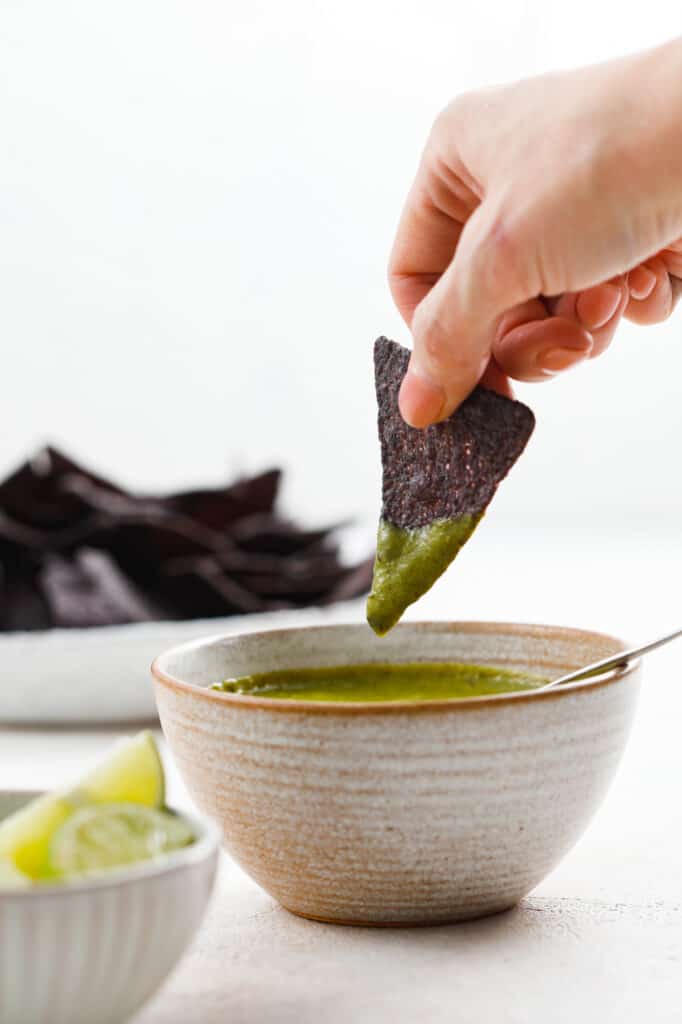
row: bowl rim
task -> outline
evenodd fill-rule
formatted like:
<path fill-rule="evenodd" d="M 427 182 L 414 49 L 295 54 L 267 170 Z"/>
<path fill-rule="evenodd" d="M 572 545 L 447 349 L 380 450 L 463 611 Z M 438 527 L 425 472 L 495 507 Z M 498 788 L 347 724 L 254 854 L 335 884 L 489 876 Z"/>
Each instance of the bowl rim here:
<path fill-rule="evenodd" d="M 341 623 L 337 624 L 272 629 L 241 634 L 216 634 L 177 645 L 163 652 L 155 658 L 151 666 L 155 690 L 163 688 L 197 697 L 219 705 L 244 709 L 277 711 L 281 713 L 346 714 L 356 715 L 435 711 L 455 713 L 498 707 L 529 701 L 559 700 L 578 691 L 591 691 L 619 683 L 639 671 L 641 659 L 634 659 L 625 666 L 588 679 L 566 684 L 560 688 L 545 690 L 530 690 L 452 699 L 445 698 L 419 701 L 321 701 L 259 697 L 213 690 L 206 686 L 187 682 L 171 674 L 164 666 L 167 660 L 196 649 L 216 646 L 223 642 L 247 638 L 256 642 L 266 637 L 325 631 L 339 632 L 350 628 L 357 629 L 363 623 Z M 581 628 L 531 623 L 517 623 L 476 620 L 430 620 L 399 623 L 392 631 L 491 633 L 545 637 L 552 635 L 556 637 L 606 640 L 627 650 L 629 645 L 610 634 Z"/>
<path fill-rule="evenodd" d="M 19 888 L 0 885 L 0 899 L 35 899 L 45 897 L 65 897 L 97 891 L 116 889 L 135 882 L 169 875 L 208 860 L 218 852 L 221 841 L 220 829 L 212 820 L 181 808 L 167 807 L 166 809 L 184 817 L 193 827 L 197 836 L 193 843 L 164 855 L 157 860 L 147 860 L 112 869 L 87 879 L 66 880 L 59 883 L 41 883 Z M 44 794 L 45 790 L 1 788 L 0 796 L 27 797 L 26 802 Z"/>

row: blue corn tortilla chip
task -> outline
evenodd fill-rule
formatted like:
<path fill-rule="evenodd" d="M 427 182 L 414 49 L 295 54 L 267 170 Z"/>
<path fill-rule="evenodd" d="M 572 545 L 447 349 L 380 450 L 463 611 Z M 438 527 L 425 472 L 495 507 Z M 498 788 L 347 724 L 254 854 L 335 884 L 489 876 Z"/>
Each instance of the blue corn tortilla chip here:
<path fill-rule="evenodd" d="M 478 386 L 450 418 L 420 431 L 410 427 L 403 420 L 398 407 L 399 388 L 408 366 L 409 351 L 381 336 L 374 346 L 375 376 L 383 476 L 382 503 L 372 587 L 367 604 L 368 623 L 381 636 L 398 621 L 406 607 L 418 599 L 446 569 L 473 532 L 494 495 L 498 485 L 521 454 L 536 424 L 532 411 L 523 404 Z"/>
<path fill-rule="evenodd" d="M 152 621 L 160 617 L 160 611 L 124 574 L 109 555 L 102 551 L 82 547 L 72 558 L 57 554 L 47 554 L 39 576 L 40 587 L 49 607 L 52 625 L 60 627 L 85 627 L 147 621 Z"/>

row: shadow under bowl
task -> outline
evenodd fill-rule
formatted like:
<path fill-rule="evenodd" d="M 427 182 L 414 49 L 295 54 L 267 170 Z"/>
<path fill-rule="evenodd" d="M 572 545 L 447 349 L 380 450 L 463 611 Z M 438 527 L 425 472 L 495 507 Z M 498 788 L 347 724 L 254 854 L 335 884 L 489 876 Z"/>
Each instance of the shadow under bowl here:
<path fill-rule="evenodd" d="M 279 630 L 189 643 L 161 655 L 153 665 L 156 699 L 163 729 L 186 785 L 200 808 L 220 824 L 226 849 L 256 882 L 288 909 L 300 915 L 329 922 L 376 925 L 445 923 L 507 910 L 535 887 L 580 837 L 612 779 L 628 738 L 641 676 L 640 662 L 606 676 L 545 692 L 530 691 L 449 701 L 354 703 L 270 699 L 211 691 L 210 684 L 224 678 L 278 669 L 378 662 L 450 661 L 492 665 L 554 677 L 624 649 L 622 641 L 603 634 L 561 627 L 473 622 L 401 624 L 380 640 L 364 625 Z"/>

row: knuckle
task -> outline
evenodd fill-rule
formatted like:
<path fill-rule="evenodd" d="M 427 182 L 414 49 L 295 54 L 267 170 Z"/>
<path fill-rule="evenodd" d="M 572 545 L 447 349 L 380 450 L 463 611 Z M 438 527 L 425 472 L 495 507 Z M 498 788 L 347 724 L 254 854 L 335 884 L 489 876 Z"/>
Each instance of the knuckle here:
<path fill-rule="evenodd" d="M 431 136 L 436 142 L 451 138 L 453 130 L 470 121 L 476 107 L 478 92 L 470 90 L 459 94 L 447 103 L 436 116 L 433 122 L 431 130 Z"/>
<path fill-rule="evenodd" d="M 449 120 L 460 121 L 469 117 L 476 102 L 476 98 L 478 94 L 475 90 L 466 90 L 456 95 L 444 109 L 448 114 Z"/>
<path fill-rule="evenodd" d="M 439 111 L 434 120 L 431 126 L 430 133 L 430 140 L 435 143 L 439 143 L 442 139 L 447 138 L 451 130 L 452 110 L 454 100 Z"/>

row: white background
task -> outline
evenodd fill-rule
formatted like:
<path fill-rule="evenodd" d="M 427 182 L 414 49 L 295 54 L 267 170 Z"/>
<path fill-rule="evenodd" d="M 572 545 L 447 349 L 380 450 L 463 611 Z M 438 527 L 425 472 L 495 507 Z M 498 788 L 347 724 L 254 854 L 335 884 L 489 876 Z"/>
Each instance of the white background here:
<path fill-rule="evenodd" d="M 221 480 L 225 474 L 279 463 L 287 466 L 286 506 L 309 522 L 351 516 L 371 525 L 379 508 L 379 474 L 371 364 L 371 341 L 382 332 L 409 343 L 385 284 L 385 263 L 401 205 L 434 114 L 458 91 L 547 69 L 600 59 L 662 40 L 679 30 L 679 4 L 653 0 L 646 5 L 514 3 L 458 4 L 454 0 L 251 3 L 156 0 L 94 4 L 88 0 L 3 0 L 0 10 L 1 141 L 0 324 L 2 411 L 0 473 L 48 438 L 137 488 L 150 489 Z M 502 488 L 485 527 L 491 546 L 510 533 L 523 539 L 550 533 L 565 550 L 579 534 L 631 543 L 678 532 L 682 508 L 680 314 L 657 329 L 625 326 L 607 356 L 550 384 L 517 388 L 539 417 L 536 434 L 525 457 Z"/>

